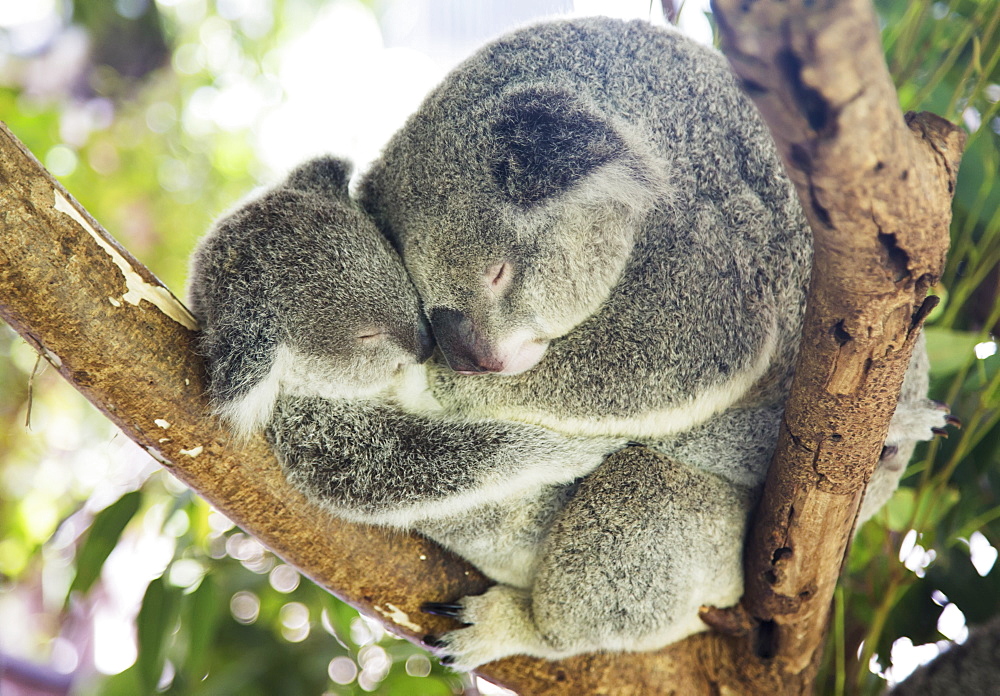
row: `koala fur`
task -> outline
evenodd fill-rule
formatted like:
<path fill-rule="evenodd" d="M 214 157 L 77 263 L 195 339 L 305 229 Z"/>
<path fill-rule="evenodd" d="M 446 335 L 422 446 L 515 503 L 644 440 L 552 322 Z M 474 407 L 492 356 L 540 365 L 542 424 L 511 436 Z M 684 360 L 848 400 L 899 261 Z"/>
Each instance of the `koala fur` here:
<path fill-rule="evenodd" d="M 527 586 L 510 583 L 440 609 L 470 626 L 446 634 L 437 644 L 457 666 L 468 667 L 516 652 L 556 658 L 588 650 L 655 648 L 704 628 L 696 617 L 699 605 L 731 605 L 742 592 L 741 550 L 747 517 L 756 499 L 774 446 L 796 352 L 811 261 L 811 233 L 767 131 L 751 102 L 740 92 L 721 55 L 678 34 L 644 23 L 591 18 L 546 23 L 513 32 L 488 45 L 455 69 L 392 139 L 360 183 L 360 202 L 401 252 L 444 358 L 430 363 L 431 390 L 439 403 L 465 414 L 528 421 L 571 435 L 623 436 L 646 444 L 616 454 L 572 489 L 534 554 Z M 926 400 L 926 364 L 920 346 L 881 466 L 863 511 L 868 516 L 892 493 L 916 439 L 929 439 L 946 415 Z"/>
<path fill-rule="evenodd" d="M 706 628 L 697 617 L 700 605 L 730 606 L 742 595 L 742 538 L 773 451 L 797 347 L 811 255 L 811 235 L 766 129 L 719 55 L 673 32 L 642 23 L 593 18 L 543 24 L 511 33 L 474 54 L 433 91 L 361 180 L 360 199 L 369 221 L 338 190 L 315 198 L 280 186 L 273 193 L 296 198 L 289 210 L 275 210 L 266 195 L 221 223 L 197 252 L 192 300 L 205 329 L 214 400 L 240 431 L 263 425 L 291 481 L 338 516 L 419 530 L 466 557 L 499 583 L 482 595 L 428 607 L 468 625 L 433 642 L 456 668 L 465 669 L 515 653 L 555 659 L 592 650 L 652 650 Z M 915 440 L 927 439 L 945 416 L 924 398 L 927 371 L 916 354 L 886 452 L 865 504 L 868 515 L 892 492 Z M 424 369 L 415 366 L 425 355 L 418 310 L 401 268 L 375 234 L 372 220 L 401 254 L 441 351 Z M 346 231 L 310 209 L 327 205 L 350 212 Z M 384 352 L 357 353 L 358 335 L 384 334 Z M 362 291 L 340 295 L 323 285 L 337 275 Z"/>
<path fill-rule="evenodd" d="M 191 261 L 190 306 L 203 325 L 198 347 L 208 363 L 210 399 L 238 435 L 246 436 L 270 424 L 269 435 L 279 454 L 293 430 L 295 450 L 283 458 L 289 479 L 338 515 L 355 520 L 407 527 L 428 514 L 439 516 L 506 497 L 533 494 L 540 486 L 574 480 L 595 468 L 606 454 L 626 444 L 622 438 L 572 438 L 532 425 L 440 413 L 432 399 L 420 397 L 423 367 L 433 347 L 415 292 L 395 251 L 346 193 L 350 166 L 342 160 L 323 156 L 300 166 L 278 185 L 251 198 L 221 219 L 200 243 Z M 408 384 L 419 387 L 408 397 Z"/>
<path fill-rule="evenodd" d="M 201 241 L 192 258 L 189 285 L 189 305 L 203 327 L 198 346 L 208 365 L 210 398 L 238 433 L 244 436 L 261 428 L 269 419 L 278 393 L 346 398 L 370 397 L 386 390 L 399 366 L 425 361 L 432 347 L 412 285 L 388 243 L 348 198 L 349 164 L 333 158 L 320 158 L 297 168 L 281 185 L 255 195 L 222 218 Z M 326 321 L 321 321 L 331 306 L 338 310 Z"/>

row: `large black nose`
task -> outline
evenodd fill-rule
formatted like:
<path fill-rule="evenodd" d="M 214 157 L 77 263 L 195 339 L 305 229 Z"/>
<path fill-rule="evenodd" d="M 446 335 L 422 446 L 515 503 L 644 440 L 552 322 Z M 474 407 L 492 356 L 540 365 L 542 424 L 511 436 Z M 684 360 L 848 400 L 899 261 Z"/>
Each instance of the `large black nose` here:
<path fill-rule="evenodd" d="M 478 332 L 470 318 L 461 312 L 448 308 L 434 308 L 430 314 L 431 327 L 435 338 L 450 368 L 456 372 L 477 373 L 500 372 L 504 367 L 493 355 Z"/>

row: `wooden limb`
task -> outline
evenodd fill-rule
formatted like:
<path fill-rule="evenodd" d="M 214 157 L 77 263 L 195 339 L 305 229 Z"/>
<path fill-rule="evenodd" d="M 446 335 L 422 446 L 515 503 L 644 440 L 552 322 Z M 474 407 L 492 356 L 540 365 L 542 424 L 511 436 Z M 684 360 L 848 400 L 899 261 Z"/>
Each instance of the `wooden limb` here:
<path fill-rule="evenodd" d="M 105 231 L 0 123 L 0 316 L 108 417 L 173 474 L 228 517 L 322 587 L 369 615 L 381 619 L 393 633 L 415 640 L 456 627 L 448 621 L 418 611 L 424 601 L 447 601 L 484 591 L 488 582 L 469 565 L 416 536 L 343 522 L 317 510 L 286 482 L 269 448 L 261 437 L 239 446 L 211 415 L 203 395 L 202 364 L 191 349 L 195 323 L 185 307 Z M 649 696 L 677 693 L 677 684 L 692 685 L 685 693 L 712 694 L 704 680 L 705 669 L 725 648 L 713 636 L 703 635 L 656 653 L 586 655 L 555 663 L 520 656 L 483 666 L 479 674 L 521 693 L 537 695 L 590 694 Z"/>
<path fill-rule="evenodd" d="M 758 621 L 756 654 L 772 658 L 787 693 L 808 693 L 818 664 L 836 580 L 851 539 L 863 490 L 877 462 L 917 333 L 934 301 L 926 292 L 940 277 L 949 240 L 950 206 L 964 135 L 957 127 L 931 114 L 903 116 L 883 56 L 875 15 L 868 0 L 712 0 L 726 54 L 738 78 L 759 107 L 772 132 L 815 234 L 815 258 L 800 355 L 777 451 L 748 542 L 744 605 Z"/>

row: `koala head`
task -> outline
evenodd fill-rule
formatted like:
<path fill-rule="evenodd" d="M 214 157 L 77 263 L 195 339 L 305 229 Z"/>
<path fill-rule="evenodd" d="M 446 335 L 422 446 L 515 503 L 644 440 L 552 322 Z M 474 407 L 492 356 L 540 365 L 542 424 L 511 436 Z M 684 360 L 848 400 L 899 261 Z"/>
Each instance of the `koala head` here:
<path fill-rule="evenodd" d="M 599 113 L 583 95 L 552 85 L 521 85 L 463 104 L 445 84 L 392 140 L 362 182 L 361 202 L 399 249 L 431 322 L 433 333 L 450 367 L 458 372 L 516 374 L 536 366 L 551 341 L 566 334 L 598 310 L 620 277 L 631 254 L 641 215 L 663 198 L 665 186 L 640 140 Z"/>
<path fill-rule="evenodd" d="M 259 428 L 269 419 L 275 399 L 282 393 L 343 398 L 368 397 L 385 389 L 403 367 L 427 360 L 433 345 L 415 291 L 396 252 L 371 221 L 347 196 L 348 163 L 326 156 L 297 167 L 283 183 L 249 199 L 219 221 L 201 243 L 193 256 L 190 297 L 192 308 L 204 327 L 199 345 L 208 362 L 210 395 L 220 413 L 243 435 Z"/>

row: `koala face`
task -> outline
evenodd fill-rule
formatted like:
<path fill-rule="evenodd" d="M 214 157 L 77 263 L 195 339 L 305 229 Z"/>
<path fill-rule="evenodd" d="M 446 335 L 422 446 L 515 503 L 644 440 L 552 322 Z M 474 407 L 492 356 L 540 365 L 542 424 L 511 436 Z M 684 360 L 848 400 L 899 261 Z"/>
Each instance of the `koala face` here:
<path fill-rule="evenodd" d="M 369 396 L 385 389 L 404 367 L 426 361 L 432 348 L 429 329 L 421 311 L 419 300 L 399 257 L 366 216 L 349 205 L 329 206 L 322 219 L 316 218 L 316 247 L 303 256 L 299 245 L 295 260 L 287 270 L 283 283 L 287 288 L 283 313 L 286 333 L 283 345 L 295 357 L 282 366 L 283 389 L 292 393 L 342 398 Z"/>
<path fill-rule="evenodd" d="M 362 202 L 397 245 L 422 300 L 435 337 L 451 369 L 464 373 L 518 374 L 538 364 L 551 341 L 561 337 L 599 310 L 620 278 L 635 242 L 637 220 L 659 194 L 657 177 L 621 134 L 581 99 L 555 86 L 520 86 L 483 102 L 460 127 L 449 131 L 433 118 L 433 101 L 424 107 L 432 116 L 397 135 L 362 183 Z M 428 125 L 437 123 L 440 131 L 428 133 Z"/>
<path fill-rule="evenodd" d="M 190 305 L 204 327 L 198 345 L 209 367 L 209 393 L 218 410 L 241 435 L 252 433 L 267 421 L 280 393 L 333 398 L 368 397 L 385 390 L 405 367 L 427 360 L 434 345 L 416 293 L 398 255 L 372 222 L 347 196 L 348 163 L 329 157 L 316 159 L 294 170 L 285 182 L 248 200 L 217 223 L 192 257 Z"/>
<path fill-rule="evenodd" d="M 550 341 L 563 336 L 598 310 L 621 274 L 628 257 L 631 236 L 611 210 L 592 209 L 585 206 L 575 209 L 560 202 L 548 208 L 524 211 L 506 202 L 498 217 L 495 200 L 475 203 L 465 199 L 457 212 L 411 219 L 402 247 L 406 265 L 424 303 L 436 339 L 451 369 L 465 373 L 519 374 L 540 362 Z M 437 231 L 447 226 L 457 232 L 442 238 Z"/>

